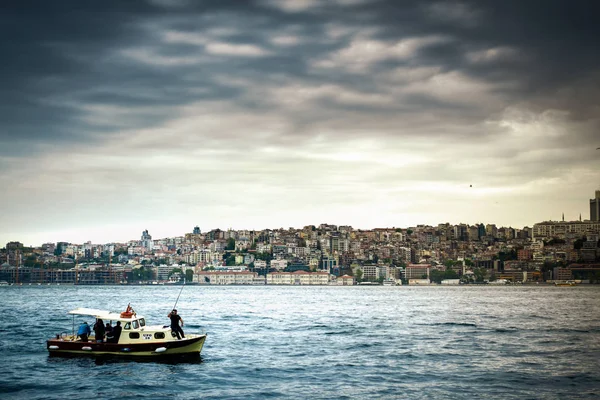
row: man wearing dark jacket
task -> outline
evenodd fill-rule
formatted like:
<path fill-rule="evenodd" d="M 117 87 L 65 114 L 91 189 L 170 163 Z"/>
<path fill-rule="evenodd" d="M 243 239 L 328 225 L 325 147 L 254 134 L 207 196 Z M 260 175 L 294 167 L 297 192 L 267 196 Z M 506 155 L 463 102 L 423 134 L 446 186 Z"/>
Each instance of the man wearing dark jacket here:
<path fill-rule="evenodd" d="M 109 337 L 107 337 L 107 342 L 110 343 L 118 343 L 119 339 L 122 329 L 120 321 L 117 321 L 115 327 L 113 327 L 112 331 Z"/>
<path fill-rule="evenodd" d="M 168 318 L 170 318 L 171 322 L 171 329 L 176 335 L 178 340 L 182 338 L 185 338 L 184 333 L 181 327 L 185 324 L 184 323 L 181 317 L 177 314 L 177 310 L 175 309 L 174 308 L 172 312 L 168 314 Z M 179 322 L 181 322 L 181 326 L 180 327 Z"/>

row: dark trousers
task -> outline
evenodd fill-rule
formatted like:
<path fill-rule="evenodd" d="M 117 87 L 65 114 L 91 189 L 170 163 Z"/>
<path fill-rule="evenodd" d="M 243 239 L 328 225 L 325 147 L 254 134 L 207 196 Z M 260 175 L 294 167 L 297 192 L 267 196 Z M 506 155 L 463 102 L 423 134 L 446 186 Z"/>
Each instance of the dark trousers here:
<path fill-rule="evenodd" d="M 172 325 L 171 328 L 172 331 L 176 333 L 177 339 L 185 338 L 184 333 L 182 329 L 179 325 Z"/>
<path fill-rule="evenodd" d="M 81 341 L 84 342 L 88 342 L 88 335 L 84 333 L 85 334 L 81 334 L 80 337 Z"/>

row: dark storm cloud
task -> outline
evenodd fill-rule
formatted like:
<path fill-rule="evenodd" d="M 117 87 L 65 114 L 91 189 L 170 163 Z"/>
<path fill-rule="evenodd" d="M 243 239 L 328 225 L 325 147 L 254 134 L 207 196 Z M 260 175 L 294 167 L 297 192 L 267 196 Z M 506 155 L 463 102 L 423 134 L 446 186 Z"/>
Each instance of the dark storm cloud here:
<path fill-rule="evenodd" d="M 175 115 L 174 107 L 200 101 L 236 100 L 240 106 L 256 112 L 279 109 L 277 103 L 266 97 L 243 97 L 247 88 L 228 81 L 243 79 L 270 88 L 295 82 L 315 86 L 333 84 L 367 98 L 381 90 L 371 77 L 396 67 L 430 66 L 439 68 L 439 73 L 460 72 L 466 76 L 495 85 L 489 89 L 507 102 L 484 109 L 419 92 L 405 94 L 406 104 L 383 103 L 351 104 L 338 98 L 317 98 L 313 103 L 323 109 L 285 111 L 297 130 L 314 122 L 331 120 L 334 113 L 378 114 L 383 117 L 429 109 L 441 113 L 456 111 L 464 121 L 480 121 L 512 102 L 571 110 L 571 117 L 588 118 L 598 107 L 597 73 L 600 57 L 595 40 L 600 34 L 596 2 L 538 1 L 486 1 L 434 2 L 415 1 L 323 2 L 311 7 L 297 7 L 289 2 L 240 1 L 169 2 L 165 1 L 43 2 L 4 2 L 0 26 L 2 42 L 0 126 L 0 153 L 29 153 L 38 144 L 101 140 L 118 131 L 159 125 Z M 432 38 L 403 58 L 382 57 L 366 63 L 363 70 L 317 69 L 310 65 L 350 47 L 357 33 L 372 32 L 371 39 L 399 41 L 409 38 Z M 289 47 L 275 44 L 274 37 L 287 34 L 300 40 Z M 327 32 L 332 26 L 351 30 L 328 39 Z M 585 89 L 585 102 L 578 95 L 578 89 Z"/>

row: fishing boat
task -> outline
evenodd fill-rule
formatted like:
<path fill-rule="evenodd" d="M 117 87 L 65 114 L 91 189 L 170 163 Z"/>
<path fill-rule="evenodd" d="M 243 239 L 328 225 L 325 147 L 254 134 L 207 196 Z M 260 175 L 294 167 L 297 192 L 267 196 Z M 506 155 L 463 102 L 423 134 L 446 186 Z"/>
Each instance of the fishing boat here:
<path fill-rule="evenodd" d="M 570 280 L 566 281 L 555 281 L 554 284 L 556 286 L 576 286 L 576 282 L 572 281 L 573 280 Z"/>
<path fill-rule="evenodd" d="M 67 312 L 73 316 L 73 331 L 70 335 L 64 332 L 47 341 L 47 349 L 51 355 L 79 355 L 116 356 L 153 358 L 163 358 L 171 356 L 199 356 L 206 339 L 206 334 L 186 334 L 185 338 L 177 339 L 176 335 L 171 330 L 169 325 L 161 325 L 153 326 L 147 325 L 145 318 L 135 312 L 129 305 L 124 312 L 115 312 L 86 308 L 78 308 Z M 93 335 L 89 337 L 87 341 L 82 341 L 80 337 L 76 335 L 75 326 L 75 316 L 87 316 L 102 319 L 104 323 L 109 322 L 120 322 L 122 330 L 118 338 L 113 341 L 97 341 Z"/>

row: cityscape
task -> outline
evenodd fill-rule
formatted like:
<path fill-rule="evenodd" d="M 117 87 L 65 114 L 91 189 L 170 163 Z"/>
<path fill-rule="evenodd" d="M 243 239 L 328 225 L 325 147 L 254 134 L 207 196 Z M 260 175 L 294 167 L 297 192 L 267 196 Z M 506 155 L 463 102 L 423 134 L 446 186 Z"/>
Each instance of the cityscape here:
<path fill-rule="evenodd" d="M 131 240 L 125 243 L 94 244 L 90 242 L 78 244 L 64 242 L 46 243 L 37 248 L 25 247 L 21 242 L 9 242 L 1 251 L 0 279 L 5 285 L 60 284 L 94 285 L 105 284 L 133 284 L 282 285 L 338 285 L 373 284 L 392 285 L 548 283 L 600 283 L 600 189 L 590 201 L 590 219 L 571 221 L 562 220 L 538 222 L 531 227 L 500 227 L 490 223 L 426 226 L 381 228 L 365 230 L 327 224 L 311 225 L 300 228 L 253 230 L 212 229 L 204 232 L 197 226 L 182 236 L 154 240 L 148 230 L 143 231 L 139 240 Z"/>
<path fill-rule="evenodd" d="M 0 399 L 273 399 L 553 399 L 598 398 L 600 383 L 600 122 L 600 1 L 346 0 L 159 0 L 47 1 L 2 1 L 0 132 L 0 306 L 1 320 Z"/>

